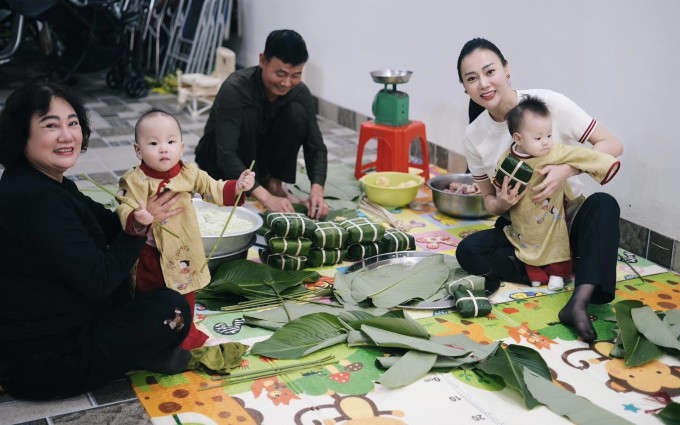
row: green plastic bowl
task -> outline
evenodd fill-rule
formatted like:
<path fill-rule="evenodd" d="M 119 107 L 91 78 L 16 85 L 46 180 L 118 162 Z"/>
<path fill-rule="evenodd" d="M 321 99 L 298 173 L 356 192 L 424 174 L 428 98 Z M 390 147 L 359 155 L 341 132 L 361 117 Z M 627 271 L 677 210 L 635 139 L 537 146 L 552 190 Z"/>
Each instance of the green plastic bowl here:
<path fill-rule="evenodd" d="M 419 187 L 425 182 L 421 176 L 402 172 L 374 172 L 366 175 L 360 178 L 365 192 L 368 199 L 386 208 L 395 208 L 403 206 L 409 203 L 416 197 Z M 398 187 L 401 183 L 414 182 L 411 187 Z"/>

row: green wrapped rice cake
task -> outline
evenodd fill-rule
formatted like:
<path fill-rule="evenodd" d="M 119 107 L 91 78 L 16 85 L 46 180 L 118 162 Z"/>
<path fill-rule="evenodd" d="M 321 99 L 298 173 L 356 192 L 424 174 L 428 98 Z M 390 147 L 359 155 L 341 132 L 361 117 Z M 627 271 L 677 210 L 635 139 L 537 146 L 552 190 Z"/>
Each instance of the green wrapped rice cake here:
<path fill-rule="evenodd" d="M 413 236 L 400 230 L 391 228 L 385 230 L 385 233 L 381 241 L 381 247 L 380 252 L 382 253 L 402 251 L 411 251 L 416 249 L 415 240 Z"/>
<path fill-rule="evenodd" d="M 380 254 L 380 243 L 376 242 L 365 242 L 367 243 L 362 243 L 350 245 L 347 249 L 347 259 L 351 261 L 357 261 Z"/>
<path fill-rule="evenodd" d="M 312 241 L 304 238 L 286 238 L 277 236 L 271 231 L 264 235 L 270 251 L 275 254 L 284 254 L 294 256 L 307 256 L 312 245 Z"/>
<path fill-rule="evenodd" d="M 491 312 L 492 306 L 489 300 L 486 296 L 484 290 L 458 289 L 454 291 L 454 297 L 456 301 L 456 308 L 462 317 L 467 318 L 485 316 Z"/>
<path fill-rule="evenodd" d="M 357 218 L 344 221 L 339 224 L 348 231 L 348 245 L 370 242 L 378 242 L 384 237 L 385 229 L 379 222 L 366 218 Z"/>
<path fill-rule="evenodd" d="M 304 237 L 310 239 L 313 233 L 316 228 L 316 224 L 309 218 L 303 214 L 297 213 L 274 213 L 268 212 L 265 216 L 265 221 L 267 225 L 275 235 L 280 237 L 295 238 Z"/>
<path fill-rule="evenodd" d="M 319 267 L 338 264 L 342 262 L 346 255 L 346 250 L 342 249 L 330 249 L 312 248 L 309 252 L 307 259 L 307 267 Z"/>
<path fill-rule="evenodd" d="M 515 156 L 508 155 L 502 162 L 497 171 L 492 183 L 498 187 L 501 187 L 506 176 L 509 176 L 509 187 L 513 188 L 518 182 L 520 185 L 519 193 L 522 193 L 526 188 L 533 174 L 533 168 Z"/>
<path fill-rule="evenodd" d="M 480 276 L 471 275 L 446 283 L 445 287 L 447 292 L 451 296 L 455 296 L 455 291 L 467 289 L 472 290 L 484 290 L 485 286 L 485 278 Z"/>
<path fill-rule="evenodd" d="M 301 256 L 296 257 L 283 254 L 273 254 L 268 249 L 260 250 L 259 256 L 262 263 L 266 264 L 274 268 L 282 270 L 300 270 L 304 268 L 308 258 Z"/>
<path fill-rule="evenodd" d="M 312 240 L 312 245 L 315 248 L 330 249 L 336 249 L 343 248 L 347 245 L 348 237 L 348 233 L 346 229 L 338 224 L 333 222 L 320 222 L 316 224 L 316 228 L 313 233 Z"/>

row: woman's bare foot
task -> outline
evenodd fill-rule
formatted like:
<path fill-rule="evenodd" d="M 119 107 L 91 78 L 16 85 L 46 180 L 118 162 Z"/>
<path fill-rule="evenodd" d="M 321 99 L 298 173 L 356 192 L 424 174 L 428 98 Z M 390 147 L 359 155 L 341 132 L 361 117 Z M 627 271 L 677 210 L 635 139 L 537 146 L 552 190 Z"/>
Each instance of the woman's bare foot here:
<path fill-rule="evenodd" d="M 577 285 L 569 301 L 558 314 L 558 317 L 562 323 L 575 329 L 584 342 L 592 342 L 597 338 L 597 334 L 588 315 L 587 310 L 595 286 L 590 284 Z"/>

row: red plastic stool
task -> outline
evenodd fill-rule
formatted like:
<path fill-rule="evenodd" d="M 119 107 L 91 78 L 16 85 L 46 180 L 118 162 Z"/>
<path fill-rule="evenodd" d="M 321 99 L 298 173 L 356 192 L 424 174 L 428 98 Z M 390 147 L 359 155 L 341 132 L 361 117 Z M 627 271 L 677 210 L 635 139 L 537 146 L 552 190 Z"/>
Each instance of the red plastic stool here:
<path fill-rule="evenodd" d="M 379 171 L 390 171 L 409 172 L 409 166 L 423 170 L 422 176 L 425 180 L 429 180 L 429 160 L 425 126 L 422 121 L 412 121 L 406 125 L 396 127 L 378 124 L 373 121 L 367 121 L 361 124 L 358 149 L 354 176 L 358 179 L 364 175 L 366 170 L 374 167 Z M 378 144 L 376 161 L 362 164 L 363 153 L 366 143 L 372 139 L 377 139 Z M 410 150 L 411 144 L 417 137 L 420 141 L 422 156 L 422 164 L 410 162 Z"/>

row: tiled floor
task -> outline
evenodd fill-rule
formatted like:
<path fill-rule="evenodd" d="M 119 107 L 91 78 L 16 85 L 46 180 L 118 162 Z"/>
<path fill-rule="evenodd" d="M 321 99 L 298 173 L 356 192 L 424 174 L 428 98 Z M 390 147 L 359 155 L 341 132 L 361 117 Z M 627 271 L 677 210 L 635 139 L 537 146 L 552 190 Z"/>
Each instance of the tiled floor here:
<path fill-rule="evenodd" d="M 71 178 L 78 181 L 81 186 L 90 185 L 79 176 L 83 173 L 102 184 L 116 184 L 120 175 L 138 163 L 132 146 L 134 138 L 134 125 L 138 116 L 144 111 L 152 107 L 160 108 L 173 113 L 177 111 L 176 98 L 170 95 L 151 94 L 144 99 L 129 99 L 122 93 L 106 87 L 103 74 L 79 75 L 76 89 L 86 103 L 93 130 L 88 151 L 82 155 L 76 166 L 66 174 Z M 127 381 L 123 379 L 112 383 L 99 390 L 66 400 L 46 402 L 27 402 L 15 400 L 5 394 L 0 394 L 0 425 L 13 424 L 45 425 L 50 424 L 119 424 L 134 425 L 151 423 Z M 318 119 L 329 153 L 329 163 L 343 162 L 354 164 L 358 133 L 323 118 Z M 185 148 L 184 160 L 193 161 L 193 151 L 203 131 L 206 115 L 193 120 L 185 110 L 176 114 L 182 126 Z M 0 108 L 5 100 L 13 88 L 18 86 L 19 82 L 9 84 L 0 90 Z"/>

